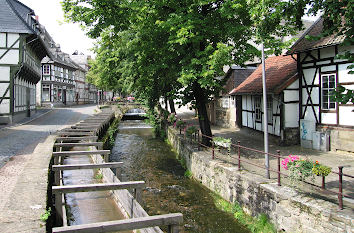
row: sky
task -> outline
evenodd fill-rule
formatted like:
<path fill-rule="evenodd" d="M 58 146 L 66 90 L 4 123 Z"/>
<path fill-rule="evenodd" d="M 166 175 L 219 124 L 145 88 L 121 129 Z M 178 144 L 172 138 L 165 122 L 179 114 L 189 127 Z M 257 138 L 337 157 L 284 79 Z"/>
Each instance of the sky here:
<path fill-rule="evenodd" d="M 80 28 L 79 24 L 67 23 L 64 22 L 64 14 L 61 8 L 60 1 L 62 0 L 18 0 L 29 7 L 34 10 L 35 14 L 39 16 L 39 21 L 46 29 L 52 37 L 57 44 L 60 44 L 62 51 L 66 53 L 71 54 L 76 50 L 85 54 L 93 56 L 95 54 L 89 49 L 93 47 L 94 40 L 91 39 L 86 36 L 84 31 Z"/>

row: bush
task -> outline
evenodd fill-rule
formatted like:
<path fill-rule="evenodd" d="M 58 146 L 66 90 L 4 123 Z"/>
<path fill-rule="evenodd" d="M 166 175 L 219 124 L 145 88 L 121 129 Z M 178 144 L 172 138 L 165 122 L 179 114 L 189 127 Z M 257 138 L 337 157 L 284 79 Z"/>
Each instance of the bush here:
<path fill-rule="evenodd" d="M 317 161 L 313 164 L 312 173 L 318 176 L 323 176 L 323 177 L 327 176 L 331 173 L 331 169 L 330 167 L 319 164 L 319 162 Z"/>
<path fill-rule="evenodd" d="M 190 125 L 186 127 L 185 130 L 185 134 L 187 137 L 191 137 L 194 133 L 196 133 L 198 129 L 194 126 L 192 125 Z"/>

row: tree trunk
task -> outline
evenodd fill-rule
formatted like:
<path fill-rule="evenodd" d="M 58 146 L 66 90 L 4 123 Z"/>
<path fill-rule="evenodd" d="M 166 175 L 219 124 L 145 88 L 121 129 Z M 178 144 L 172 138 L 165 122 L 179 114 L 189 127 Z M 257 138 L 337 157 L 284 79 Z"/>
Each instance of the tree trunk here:
<path fill-rule="evenodd" d="M 170 98 L 169 100 L 170 112 L 172 113 L 176 113 L 175 107 L 173 99 Z"/>
<path fill-rule="evenodd" d="M 165 110 L 168 111 L 168 99 L 166 95 L 164 97 L 165 106 Z"/>
<path fill-rule="evenodd" d="M 208 117 L 206 105 L 207 103 L 207 98 L 203 90 L 198 83 L 194 83 L 194 89 L 193 87 L 194 97 L 196 101 L 196 107 L 198 111 L 198 116 L 199 124 L 201 131 L 202 134 L 208 136 L 208 137 L 203 136 L 202 139 L 202 143 L 205 145 L 210 146 L 211 142 L 209 137 L 212 137 L 212 134 Z"/>

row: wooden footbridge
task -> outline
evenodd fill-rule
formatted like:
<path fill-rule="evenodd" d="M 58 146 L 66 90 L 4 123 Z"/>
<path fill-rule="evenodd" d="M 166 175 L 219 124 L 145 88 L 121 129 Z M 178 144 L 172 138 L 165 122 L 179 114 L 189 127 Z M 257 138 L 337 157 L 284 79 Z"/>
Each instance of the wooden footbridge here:
<path fill-rule="evenodd" d="M 62 221 L 62 227 L 58 227 L 52 228 L 53 232 L 83 232 L 87 233 L 94 232 L 111 232 L 140 229 L 139 232 L 162 232 L 158 226 L 167 225 L 170 233 L 178 233 L 180 224 L 184 221 L 181 213 L 168 214 L 153 216 L 148 215 L 139 203 L 141 192 L 145 185 L 145 181 L 139 181 L 121 182 L 110 169 L 118 169 L 122 166 L 122 162 L 108 162 L 108 157 L 111 150 L 103 150 L 103 142 L 97 142 L 98 136 L 104 132 L 109 126 L 114 117 L 113 112 L 106 112 L 97 114 L 69 128 L 64 129 L 58 132 L 58 136 L 54 145 L 54 153 L 53 151 L 54 163 L 51 168 L 54 173 L 54 186 L 52 186 L 52 192 L 55 196 L 55 208 L 57 215 L 57 220 Z M 66 214 L 65 193 L 101 191 L 107 190 L 111 191 L 115 199 L 129 218 L 120 220 L 94 223 L 70 226 L 69 227 Z M 76 170 L 78 169 L 101 169 L 105 183 L 93 184 L 67 185 L 63 185 L 63 176 L 62 172 L 66 170 Z M 64 158 L 73 155 L 91 156 L 94 162 L 93 164 L 85 164 L 63 165 Z M 74 147 L 82 147 L 84 150 L 76 151 L 70 151 L 66 150 Z M 127 189 L 134 189 L 133 195 L 128 192 Z"/>

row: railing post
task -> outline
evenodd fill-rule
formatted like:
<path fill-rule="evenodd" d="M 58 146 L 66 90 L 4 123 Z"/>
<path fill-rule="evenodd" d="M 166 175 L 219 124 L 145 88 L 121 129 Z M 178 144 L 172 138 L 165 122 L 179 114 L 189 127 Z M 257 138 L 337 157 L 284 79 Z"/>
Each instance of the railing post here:
<path fill-rule="evenodd" d="M 237 141 L 237 145 L 238 149 L 237 154 L 238 152 L 238 170 L 241 170 L 241 162 L 240 155 L 241 157 L 240 150 L 240 141 Z"/>
<path fill-rule="evenodd" d="M 322 185 L 321 187 L 324 191 L 325 189 L 325 176 L 322 176 Z"/>
<path fill-rule="evenodd" d="M 278 165 L 277 163 L 278 167 L 277 165 L 278 169 L 278 186 L 281 186 L 281 181 L 280 166 L 280 150 L 277 150 L 277 161 Z"/>
<path fill-rule="evenodd" d="M 168 228 L 168 233 L 179 233 L 180 232 L 180 228 L 179 225 L 169 225 Z"/>
<path fill-rule="evenodd" d="M 60 193 L 56 193 L 55 196 L 55 205 L 56 215 L 56 219 L 59 224 L 60 220 L 61 222 L 63 218 L 62 205 L 63 205 L 62 200 L 62 194 Z"/>
<path fill-rule="evenodd" d="M 339 166 L 338 169 L 339 167 L 339 191 L 338 195 L 339 209 L 342 210 L 343 208 L 343 203 L 342 184 L 343 178 L 342 180 L 343 176 L 342 172 L 343 170 L 343 166 Z"/>

